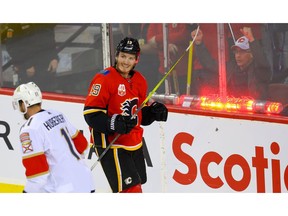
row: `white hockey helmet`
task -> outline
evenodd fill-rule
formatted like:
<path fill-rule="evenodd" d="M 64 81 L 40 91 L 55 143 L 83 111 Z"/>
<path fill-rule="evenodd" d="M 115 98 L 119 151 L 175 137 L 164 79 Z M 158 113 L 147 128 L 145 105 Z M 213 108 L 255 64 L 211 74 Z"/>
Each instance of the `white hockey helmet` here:
<path fill-rule="evenodd" d="M 34 82 L 30 82 L 28 83 L 19 85 L 15 90 L 13 96 L 13 102 L 12 102 L 14 110 L 18 110 L 21 112 L 19 105 L 19 101 L 23 101 L 23 102 L 25 106 L 25 111 L 21 113 L 25 114 L 27 112 L 27 108 L 31 106 L 42 102 L 42 94 L 40 89 Z"/>

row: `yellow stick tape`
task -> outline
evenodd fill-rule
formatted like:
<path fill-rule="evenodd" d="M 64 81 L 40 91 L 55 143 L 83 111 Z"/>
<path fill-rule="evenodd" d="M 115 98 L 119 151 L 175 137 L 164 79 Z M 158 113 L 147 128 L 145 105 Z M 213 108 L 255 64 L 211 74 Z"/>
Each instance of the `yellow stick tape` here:
<path fill-rule="evenodd" d="M 190 88 L 191 82 L 192 72 L 193 52 L 193 43 L 191 46 L 192 41 L 190 41 L 190 45 L 191 45 L 189 50 L 188 65 L 187 80 L 187 87 L 189 86 Z"/>

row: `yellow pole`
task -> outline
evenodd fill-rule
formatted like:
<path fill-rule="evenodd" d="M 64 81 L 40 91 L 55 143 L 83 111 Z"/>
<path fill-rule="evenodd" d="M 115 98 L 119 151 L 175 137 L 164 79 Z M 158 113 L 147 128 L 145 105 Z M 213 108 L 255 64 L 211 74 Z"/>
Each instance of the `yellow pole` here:
<path fill-rule="evenodd" d="M 189 50 L 188 63 L 187 79 L 187 85 L 186 94 L 189 95 L 190 95 L 191 80 L 192 76 L 192 68 L 193 52 L 193 43 L 191 46 L 192 41 L 190 41 L 190 45 L 191 45 Z"/>

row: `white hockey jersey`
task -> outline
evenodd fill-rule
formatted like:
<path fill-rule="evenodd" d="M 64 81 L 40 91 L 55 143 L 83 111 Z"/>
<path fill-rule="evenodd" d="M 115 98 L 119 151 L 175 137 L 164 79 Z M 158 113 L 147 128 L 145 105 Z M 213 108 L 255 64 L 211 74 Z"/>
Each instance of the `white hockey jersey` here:
<path fill-rule="evenodd" d="M 92 174 L 89 168 L 85 163 L 83 154 L 88 147 L 88 142 L 81 132 L 78 131 L 68 120 L 62 113 L 54 110 L 42 110 L 29 118 L 21 128 L 20 133 L 20 138 L 23 156 L 22 160 L 26 171 L 27 182 L 24 189 L 27 192 L 91 192 L 94 188 L 94 184 Z"/>

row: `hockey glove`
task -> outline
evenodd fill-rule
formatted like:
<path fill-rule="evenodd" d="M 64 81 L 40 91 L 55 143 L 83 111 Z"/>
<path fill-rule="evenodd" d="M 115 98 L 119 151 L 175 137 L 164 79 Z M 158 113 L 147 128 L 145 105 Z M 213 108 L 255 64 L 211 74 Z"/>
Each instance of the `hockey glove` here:
<path fill-rule="evenodd" d="M 153 114 L 156 121 L 167 121 L 168 115 L 168 110 L 165 105 L 156 101 L 154 102 L 150 105 L 150 112 Z"/>
<path fill-rule="evenodd" d="M 108 121 L 108 125 L 110 133 L 111 132 L 115 132 L 121 134 L 128 134 L 132 129 L 133 128 L 137 125 L 137 119 L 135 118 L 131 119 L 131 116 L 125 116 L 114 114 Z"/>

